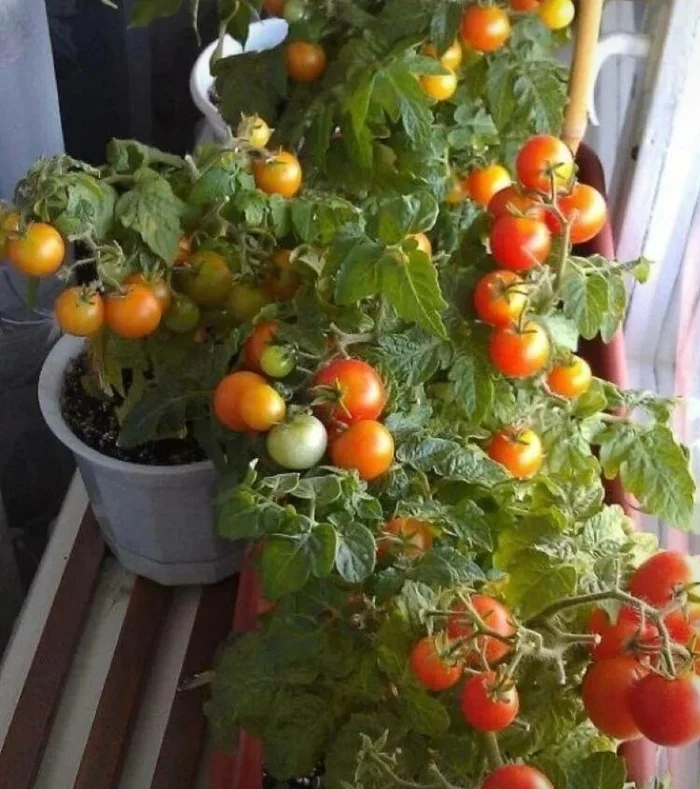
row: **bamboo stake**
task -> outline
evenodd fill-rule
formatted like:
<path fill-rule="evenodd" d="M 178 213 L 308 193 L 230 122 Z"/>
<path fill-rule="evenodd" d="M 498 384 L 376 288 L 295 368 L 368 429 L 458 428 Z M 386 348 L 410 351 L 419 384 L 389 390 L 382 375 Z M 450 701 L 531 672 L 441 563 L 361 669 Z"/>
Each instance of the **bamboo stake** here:
<path fill-rule="evenodd" d="M 573 58 L 569 82 L 568 101 L 561 137 L 575 154 L 585 134 L 588 120 L 588 103 L 594 78 L 595 52 L 599 36 L 604 0 L 578 0 L 578 20 L 574 43 Z"/>

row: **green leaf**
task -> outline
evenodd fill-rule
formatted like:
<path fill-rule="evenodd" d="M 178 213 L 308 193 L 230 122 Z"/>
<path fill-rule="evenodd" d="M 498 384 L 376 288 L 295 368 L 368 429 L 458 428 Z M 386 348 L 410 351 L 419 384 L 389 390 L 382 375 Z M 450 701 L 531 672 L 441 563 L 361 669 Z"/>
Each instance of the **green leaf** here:
<path fill-rule="evenodd" d="M 131 15 L 130 24 L 133 26 L 146 26 L 156 19 L 165 16 L 171 16 L 175 14 L 182 4 L 182 0 L 135 0 L 131 10 Z"/>
<path fill-rule="evenodd" d="M 343 305 L 353 305 L 362 299 L 372 295 L 379 290 L 379 277 L 377 265 L 382 256 L 382 249 L 380 245 L 364 236 L 352 235 L 348 237 L 340 235 L 335 241 L 329 253 L 329 266 L 337 270 L 335 289 L 335 298 L 337 303 Z"/>
<path fill-rule="evenodd" d="M 430 230 L 435 223 L 439 212 L 439 207 L 435 198 L 428 191 L 423 191 L 410 195 L 405 195 L 387 199 L 380 202 L 376 223 L 376 236 L 380 242 L 386 246 L 399 243 L 409 235 Z"/>
<path fill-rule="evenodd" d="M 508 478 L 503 467 L 491 460 L 481 448 L 471 445 L 463 446 L 452 440 L 439 437 L 423 437 L 415 434 L 398 448 L 397 455 L 399 460 L 408 464 L 419 471 L 436 473 L 440 476 L 459 479 L 469 483 L 490 486 Z"/>
<path fill-rule="evenodd" d="M 511 566 L 507 586 L 509 602 L 518 608 L 521 616 L 528 616 L 537 612 L 558 599 L 574 594 L 577 586 L 577 571 L 573 565 L 560 562 L 535 550 L 519 551 L 517 564 Z"/>
<path fill-rule="evenodd" d="M 452 2 L 447 3 L 442 3 L 436 6 L 431 19 L 430 26 L 430 40 L 436 48 L 439 55 L 443 54 L 446 49 L 451 46 L 457 36 L 458 31 L 463 12 L 461 4 Z"/>
<path fill-rule="evenodd" d="M 442 296 L 435 268 L 429 257 L 420 251 L 416 250 L 400 259 L 393 255 L 385 255 L 378 261 L 376 269 L 379 280 L 379 291 L 384 295 L 400 317 L 416 323 L 428 332 L 440 337 L 446 337 L 446 331 L 441 317 L 447 306 Z"/>
<path fill-rule="evenodd" d="M 568 267 L 562 286 L 562 298 L 565 315 L 575 322 L 581 335 L 588 340 L 594 338 L 600 330 L 609 308 L 609 294 L 608 277 L 595 272 L 583 274 L 572 266 Z"/>
<path fill-rule="evenodd" d="M 415 327 L 411 327 L 402 333 L 381 335 L 378 340 L 381 353 L 378 357 L 380 364 L 388 369 L 401 385 L 407 388 L 412 388 L 431 379 L 438 369 L 445 367 L 449 361 L 451 354 L 451 345 Z"/>
<path fill-rule="evenodd" d="M 180 199 L 175 196 L 167 180 L 151 170 L 141 170 L 136 174 L 133 189 L 121 195 L 117 202 L 115 212 L 118 220 L 122 226 L 137 232 L 154 253 L 167 262 L 172 262 L 178 251 L 182 230 L 180 223 L 180 218 L 184 210 L 184 205 Z"/>
<path fill-rule="evenodd" d="M 402 717 L 411 730 L 432 737 L 440 736 L 448 730 L 450 723 L 449 715 L 445 707 L 438 699 L 433 697 L 410 675 L 399 687 L 399 706 Z"/>
<path fill-rule="evenodd" d="M 603 752 L 591 755 L 578 765 L 570 775 L 568 789 L 623 789 L 626 784 L 626 771 L 624 761 L 613 753 Z"/>
<path fill-rule="evenodd" d="M 620 327 L 625 316 L 628 299 L 624 281 L 622 277 L 619 273 L 610 273 L 608 281 L 609 292 L 608 295 L 608 309 L 601 322 L 600 332 L 603 342 L 609 343 L 617 331 Z"/>
<path fill-rule="evenodd" d="M 330 574 L 333 567 L 336 555 L 337 535 L 335 528 L 329 524 L 318 524 L 314 528 L 310 536 L 308 549 L 310 554 L 310 560 L 311 572 L 318 578 L 323 578 Z"/>
<path fill-rule="evenodd" d="M 360 583 L 370 576 L 374 569 L 376 560 L 376 544 L 371 531 L 361 524 L 353 521 L 345 526 L 339 533 L 335 561 L 337 571 L 343 579 L 351 583 Z"/>
<path fill-rule="evenodd" d="M 579 338 L 579 332 L 576 324 L 564 315 L 559 312 L 555 312 L 547 315 L 543 322 L 546 329 L 555 347 L 567 350 L 573 352 L 577 350 Z"/>
<path fill-rule="evenodd" d="M 405 132 L 414 144 L 419 145 L 429 142 L 432 120 L 432 114 L 428 106 L 428 101 L 413 73 L 401 62 L 399 60 L 387 69 L 377 74 L 377 79 L 382 81 L 386 92 L 396 104 Z"/>
<path fill-rule="evenodd" d="M 144 168 L 158 169 L 162 168 L 173 171 L 183 170 L 187 168 L 187 164 L 183 158 L 133 140 L 112 139 L 107 146 L 107 161 L 116 172 L 121 174 L 134 173 Z"/>
<path fill-rule="evenodd" d="M 643 284 L 647 282 L 650 275 L 653 263 L 654 262 L 642 256 L 631 263 L 628 263 L 626 267 L 629 272 L 639 283 Z"/>
<path fill-rule="evenodd" d="M 312 562 L 309 535 L 300 534 L 295 536 L 279 535 L 273 535 L 265 539 L 260 567 L 263 592 L 266 599 L 273 600 L 301 589 L 309 578 L 312 571 Z"/>
<path fill-rule="evenodd" d="M 459 408 L 466 418 L 474 424 L 480 423 L 491 407 L 494 399 L 494 391 L 492 367 L 484 357 L 475 353 L 476 348 L 462 348 L 456 355 L 448 376 L 453 385 L 451 392 L 451 399 Z"/>
<path fill-rule="evenodd" d="M 272 500 L 262 496 L 247 485 L 235 485 L 230 488 L 222 491 L 217 498 L 217 531 L 223 537 L 229 539 L 257 539 L 270 533 L 280 530 L 288 518 L 294 516 Z"/>

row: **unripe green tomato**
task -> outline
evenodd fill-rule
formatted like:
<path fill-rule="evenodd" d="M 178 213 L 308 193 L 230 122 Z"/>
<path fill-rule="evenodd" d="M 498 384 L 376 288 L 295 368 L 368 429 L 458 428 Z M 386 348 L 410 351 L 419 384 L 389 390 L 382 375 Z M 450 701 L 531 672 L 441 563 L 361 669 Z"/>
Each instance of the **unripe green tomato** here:
<path fill-rule="evenodd" d="M 198 305 L 188 296 L 181 294 L 175 294 L 170 308 L 163 318 L 164 325 L 170 330 L 176 333 L 187 333 L 194 330 L 198 326 L 201 315 Z"/>
<path fill-rule="evenodd" d="M 228 308 L 238 322 L 243 323 L 252 320 L 265 305 L 269 303 L 269 298 L 260 288 L 240 282 L 235 282 L 228 299 Z"/>
<path fill-rule="evenodd" d="M 305 2 L 302 0 L 287 0 L 284 7 L 283 14 L 284 19 L 290 24 L 300 22 L 307 18 L 308 14 L 308 9 Z"/>
<path fill-rule="evenodd" d="M 269 345 L 263 352 L 260 358 L 259 365 L 263 372 L 270 377 L 275 378 L 283 378 L 290 374 L 295 368 L 296 364 L 293 356 L 287 348 L 277 345 Z"/>
<path fill-rule="evenodd" d="M 292 470 L 305 470 L 316 466 L 323 458 L 326 451 L 328 440 L 326 429 L 322 422 L 314 416 L 307 414 L 299 414 L 290 421 L 276 425 L 268 434 L 266 442 L 267 451 L 272 459 L 282 467 Z"/>

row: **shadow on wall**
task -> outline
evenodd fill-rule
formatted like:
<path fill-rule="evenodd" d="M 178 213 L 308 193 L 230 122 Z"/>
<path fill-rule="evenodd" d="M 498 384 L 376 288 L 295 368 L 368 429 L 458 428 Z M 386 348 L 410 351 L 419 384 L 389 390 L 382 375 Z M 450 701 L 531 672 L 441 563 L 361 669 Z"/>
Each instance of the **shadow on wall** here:
<path fill-rule="evenodd" d="M 66 151 L 76 157 L 94 163 L 103 162 L 105 146 L 111 137 L 132 138 L 177 153 L 183 153 L 192 147 L 194 126 L 201 117 L 191 101 L 188 88 L 189 73 L 200 48 L 193 30 L 187 2 L 175 15 L 155 22 L 146 28 L 128 28 L 128 22 L 132 0 L 120 0 L 118 9 L 109 8 L 97 0 L 46 0 Z M 215 37 L 215 13 L 208 18 L 202 13 L 200 28 L 204 42 Z"/>

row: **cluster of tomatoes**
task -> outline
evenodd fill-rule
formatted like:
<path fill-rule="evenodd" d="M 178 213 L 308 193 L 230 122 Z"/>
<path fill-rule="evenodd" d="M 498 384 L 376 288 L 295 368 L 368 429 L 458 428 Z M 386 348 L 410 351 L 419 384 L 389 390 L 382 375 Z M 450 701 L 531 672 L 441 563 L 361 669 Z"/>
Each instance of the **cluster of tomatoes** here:
<path fill-rule="evenodd" d="M 231 431 L 266 433 L 266 447 L 271 460 L 286 469 L 306 470 L 320 463 L 327 451 L 334 467 L 356 471 L 363 480 L 373 480 L 387 471 L 394 461 L 394 442 L 390 431 L 379 421 L 387 400 L 385 385 L 374 368 L 363 360 L 340 357 L 322 366 L 303 388 L 308 405 L 292 405 L 288 411 L 286 402 L 265 377 L 283 379 L 294 370 L 295 362 L 283 345 L 275 343 L 276 321 L 259 323 L 244 344 L 243 356 L 247 369 L 233 372 L 220 381 L 213 396 L 213 411 L 218 420 Z"/>
<path fill-rule="evenodd" d="M 661 745 L 675 748 L 700 739 L 700 678 L 697 673 L 699 666 L 693 654 L 700 634 L 700 610 L 687 600 L 697 583 L 689 557 L 673 551 L 662 551 L 651 557 L 634 572 L 629 583 L 629 593 L 661 612 L 667 611 L 662 620 L 671 641 L 671 655 L 682 664 L 671 673 L 662 656 L 664 645 L 657 625 L 641 615 L 638 608 L 623 603 L 614 621 L 604 609 L 594 610 L 587 629 L 601 637 L 592 651 L 593 662 L 587 671 L 582 685 L 582 697 L 587 714 L 600 731 L 619 740 L 632 740 L 643 736 Z"/>

